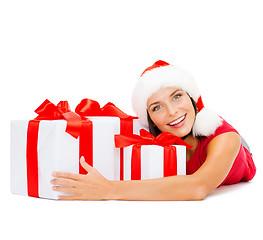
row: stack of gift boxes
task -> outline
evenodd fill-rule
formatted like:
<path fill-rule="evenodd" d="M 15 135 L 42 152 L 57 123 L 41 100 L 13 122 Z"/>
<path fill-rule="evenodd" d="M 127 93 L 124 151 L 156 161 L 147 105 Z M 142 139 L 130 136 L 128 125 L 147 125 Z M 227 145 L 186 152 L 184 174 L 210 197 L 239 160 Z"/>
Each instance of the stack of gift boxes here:
<path fill-rule="evenodd" d="M 35 119 L 27 121 L 17 120 L 11 122 L 11 193 L 50 199 L 58 199 L 58 195 L 67 195 L 53 190 L 50 182 L 52 178 L 52 172 L 56 171 L 86 174 L 85 170 L 79 165 L 79 157 L 84 156 L 87 163 L 94 167 L 106 178 L 110 180 L 138 180 L 158 178 L 176 175 L 186 175 L 186 151 L 187 145 L 180 139 L 167 133 L 163 133 L 155 138 L 140 125 L 137 118 L 126 114 L 110 102 L 101 108 L 98 102 L 88 99 L 83 99 L 73 112 L 66 101 L 61 101 L 57 106 L 46 99 L 35 111 L 38 115 Z"/>

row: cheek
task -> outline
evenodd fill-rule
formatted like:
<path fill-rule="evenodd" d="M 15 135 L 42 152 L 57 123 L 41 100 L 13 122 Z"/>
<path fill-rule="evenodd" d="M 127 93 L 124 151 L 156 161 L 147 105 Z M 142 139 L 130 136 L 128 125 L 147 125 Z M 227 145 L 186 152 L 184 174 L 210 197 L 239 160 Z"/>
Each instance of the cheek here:
<path fill-rule="evenodd" d="M 190 98 L 186 99 L 185 99 L 183 103 L 182 101 L 181 108 L 182 109 L 192 115 L 195 115 L 195 110 Z"/>
<path fill-rule="evenodd" d="M 161 125 L 165 122 L 165 119 L 164 114 L 163 114 L 159 112 L 159 113 L 150 114 L 150 118 L 151 118 L 153 122 L 156 126 Z"/>
<path fill-rule="evenodd" d="M 186 108 L 185 109 L 186 113 L 187 111 L 189 121 L 191 122 L 188 122 L 192 125 L 194 124 L 195 118 L 196 116 L 194 107 L 191 101 L 190 102 Z"/>

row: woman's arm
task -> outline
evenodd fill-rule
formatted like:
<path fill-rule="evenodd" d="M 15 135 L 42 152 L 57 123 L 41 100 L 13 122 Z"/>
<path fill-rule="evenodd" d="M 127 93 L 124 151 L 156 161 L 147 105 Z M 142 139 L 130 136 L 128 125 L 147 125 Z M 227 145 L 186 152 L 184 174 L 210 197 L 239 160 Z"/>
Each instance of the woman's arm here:
<path fill-rule="evenodd" d="M 121 200 L 202 200 L 223 181 L 229 172 L 240 148 L 240 136 L 236 133 L 231 132 L 222 134 L 216 137 L 209 143 L 207 151 L 207 158 L 204 164 L 193 175 L 179 176 L 174 176 L 156 179 L 134 181 L 136 180 L 126 181 L 110 181 L 104 178 L 96 169 L 91 167 L 87 163 L 82 161 L 81 165 L 88 171 L 87 175 L 57 172 L 53 175 L 58 178 L 52 180 L 53 185 L 65 185 L 63 186 L 55 186 L 53 190 L 71 193 L 74 195 L 70 196 L 66 196 L 59 198 L 66 200 L 100 200 L 104 199 Z"/>
<path fill-rule="evenodd" d="M 118 200 L 154 200 L 160 201 L 162 200 L 167 201 L 172 200 L 202 200 L 204 197 L 204 193 L 200 183 L 199 183 L 197 178 L 192 175 L 188 175 L 186 176 L 174 176 L 162 178 L 147 180 L 142 180 L 134 181 L 136 180 L 126 181 L 118 181 L 113 184 L 114 190 L 110 198 Z"/>
<path fill-rule="evenodd" d="M 209 143 L 207 151 L 207 159 L 197 172 L 192 175 L 180 176 L 175 176 L 151 180 L 129 181 L 120 181 L 113 183 L 115 191 L 112 196 L 113 199 L 130 200 L 202 200 L 213 190 L 218 187 L 228 174 L 239 151 L 240 147 L 240 138 L 238 134 L 233 132 L 229 132 L 220 135 L 216 137 Z"/>
<path fill-rule="evenodd" d="M 235 160 L 239 152 L 241 144 L 241 140 L 239 135 L 234 132 L 229 132 L 216 136 L 209 144 L 207 150 L 207 157 L 204 163 L 194 175 L 199 178 L 206 194 L 207 195 L 221 184 L 227 176 L 230 171 Z"/>

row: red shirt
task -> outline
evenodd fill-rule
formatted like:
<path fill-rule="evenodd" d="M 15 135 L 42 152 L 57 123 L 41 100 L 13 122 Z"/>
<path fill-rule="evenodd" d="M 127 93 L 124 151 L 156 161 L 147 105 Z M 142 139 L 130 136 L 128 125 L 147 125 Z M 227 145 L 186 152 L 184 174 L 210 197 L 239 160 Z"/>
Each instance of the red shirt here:
<path fill-rule="evenodd" d="M 256 172 L 256 168 L 253 161 L 252 157 L 249 151 L 241 144 L 241 146 L 238 154 L 228 175 L 220 185 L 226 184 L 232 184 L 237 183 L 241 181 L 247 181 L 251 180 L 254 176 Z M 212 139 L 219 135 L 223 133 L 230 132 L 235 132 L 239 134 L 233 127 L 224 120 L 223 119 L 223 124 L 215 131 L 214 135 L 207 137 L 203 137 L 199 138 L 199 140 L 197 148 L 193 155 L 186 165 L 186 174 L 188 175 L 192 174 L 198 170 L 205 161 L 207 156 L 207 148 Z"/>

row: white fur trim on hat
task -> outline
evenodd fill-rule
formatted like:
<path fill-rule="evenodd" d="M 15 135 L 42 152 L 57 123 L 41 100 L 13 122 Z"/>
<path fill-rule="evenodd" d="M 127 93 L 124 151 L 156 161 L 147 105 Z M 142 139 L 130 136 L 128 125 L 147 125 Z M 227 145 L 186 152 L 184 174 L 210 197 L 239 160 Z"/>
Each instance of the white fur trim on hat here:
<path fill-rule="evenodd" d="M 180 88 L 184 91 L 188 93 L 193 100 L 197 103 L 199 97 L 201 96 L 198 88 L 192 76 L 187 72 L 182 69 L 178 66 L 173 66 L 165 62 L 161 61 L 157 61 L 153 66 L 155 67 L 149 69 L 145 71 L 137 82 L 133 91 L 132 98 L 132 102 L 133 108 L 139 119 L 139 122 L 145 127 L 149 127 L 147 116 L 147 102 L 150 97 L 161 88 L 170 87 L 175 87 Z M 193 136 L 207 136 L 212 135 L 220 124 L 219 123 L 221 118 L 217 114 L 212 112 L 206 109 L 202 109 L 198 114 L 197 112 L 196 121 L 193 127 Z"/>

